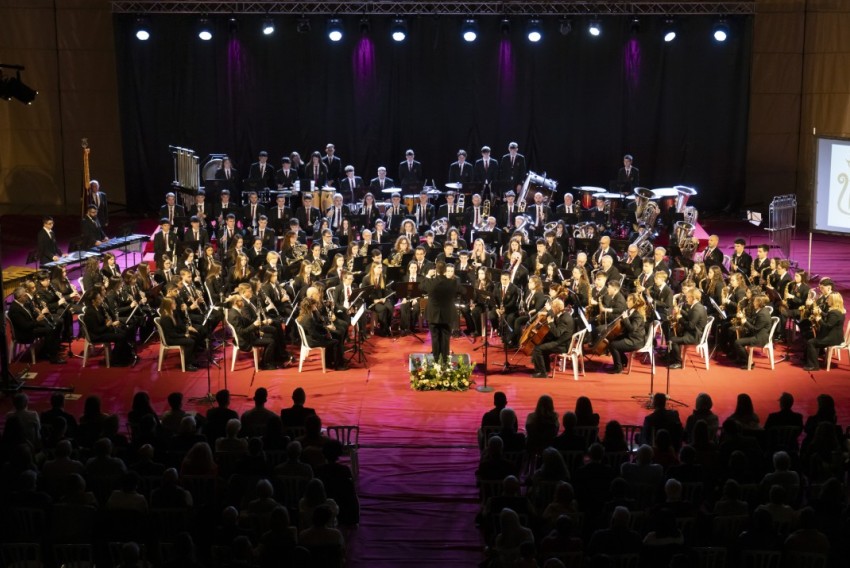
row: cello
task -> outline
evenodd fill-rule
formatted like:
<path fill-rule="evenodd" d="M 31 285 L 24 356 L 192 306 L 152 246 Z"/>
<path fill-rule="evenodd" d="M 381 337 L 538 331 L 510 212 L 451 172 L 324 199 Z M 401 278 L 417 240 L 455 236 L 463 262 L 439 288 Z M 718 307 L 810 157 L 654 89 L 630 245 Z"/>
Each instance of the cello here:
<path fill-rule="evenodd" d="M 543 342 L 549 331 L 549 326 L 547 318 L 549 314 L 548 310 L 542 310 L 536 315 L 534 320 L 529 323 L 523 331 L 519 341 L 519 347 L 518 351 L 530 356 L 536 346 Z"/>
<path fill-rule="evenodd" d="M 623 322 L 624 313 L 619 316 L 610 324 L 604 327 L 604 331 L 599 336 L 597 340 L 592 345 L 590 349 L 591 352 L 596 355 L 604 355 L 608 348 L 609 343 L 621 336 L 625 333 Z"/>

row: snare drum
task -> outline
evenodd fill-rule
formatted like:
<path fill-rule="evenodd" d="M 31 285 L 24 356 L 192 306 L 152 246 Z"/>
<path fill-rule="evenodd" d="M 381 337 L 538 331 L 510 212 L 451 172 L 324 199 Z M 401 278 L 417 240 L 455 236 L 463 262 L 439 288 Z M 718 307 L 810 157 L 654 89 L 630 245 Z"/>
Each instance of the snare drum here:
<path fill-rule="evenodd" d="M 577 186 L 572 189 L 579 191 L 581 195 L 581 205 L 583 210 L 591 210 L 595 205 L 595 194 L 604 193 L 606 192 L 603 188 L 591 186 Z"/>
<path fill-rule="evenodd" d="M 320 198 L 319 200 L 322 214 L 324 214 L 329 208 L 333 206 L 333 198 L 335 191 L 335 189 L 331 187 L 323 187 L 320 191 Z"/>
<path fill-rule="evenodd" d="M 415 209 L 416 199 L 416 195 L 411 194 L 409 195 L 404 195 L 403 198 L 404 203 L 407 209 L 409 214 L 413 214 Z"/>

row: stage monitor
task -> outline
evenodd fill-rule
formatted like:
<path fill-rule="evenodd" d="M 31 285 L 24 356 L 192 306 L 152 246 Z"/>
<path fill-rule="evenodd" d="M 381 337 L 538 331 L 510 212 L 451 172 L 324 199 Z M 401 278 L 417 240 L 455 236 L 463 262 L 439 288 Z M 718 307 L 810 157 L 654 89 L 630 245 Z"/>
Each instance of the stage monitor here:
<path fill-rule="evenodd" d="M 812 215 L 812 231 L 850 234 L 850 177 L 850 139 L 840 138 L 817 137 L 816 148 L 817 148 Z"/>

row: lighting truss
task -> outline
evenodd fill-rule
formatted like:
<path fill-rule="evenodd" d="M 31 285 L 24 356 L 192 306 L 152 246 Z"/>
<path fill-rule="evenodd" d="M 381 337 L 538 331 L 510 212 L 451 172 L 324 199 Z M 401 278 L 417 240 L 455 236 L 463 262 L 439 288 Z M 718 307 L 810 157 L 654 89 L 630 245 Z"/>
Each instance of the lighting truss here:
<path fill-rule="evenodd" d="M 616 16 L 641 15 L 749 15 L 755 13 L 756 2 L 715 1 L 711 2 L 681 0 L 677 1 L 619 1 L 597 2 L 577 0 L 507 0 L 502 2 L 480 1 L 459 2 L 453 1 L 434 2 L 411 0 L 336 1 L 332 2 L 316 0 L 256 0 L 252 2 L 187 0 L 116 0 L 111 2 L 112 12 L 118 14 L 255 14 L 259 15 L 278 14 L 290 14 L 299 16 L 360 15 L 413 16 L 417 15 L 472 16 L 558 16 L 581 15 Z"/>

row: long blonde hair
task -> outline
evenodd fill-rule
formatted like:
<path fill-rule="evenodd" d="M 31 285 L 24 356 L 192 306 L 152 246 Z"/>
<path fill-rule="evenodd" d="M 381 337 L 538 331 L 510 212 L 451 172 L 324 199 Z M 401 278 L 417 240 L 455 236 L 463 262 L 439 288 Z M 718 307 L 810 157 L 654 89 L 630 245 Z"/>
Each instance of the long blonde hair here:
<path fill-rule="evenodd" d="M 832 292 L 827 299 L 827 304 L 831 310 L 836 310 L 843 314 L 847 313 L 846 312 L 844 306 L 844 302 L 843 298 L 840 293 L 836 292 Z"/>

